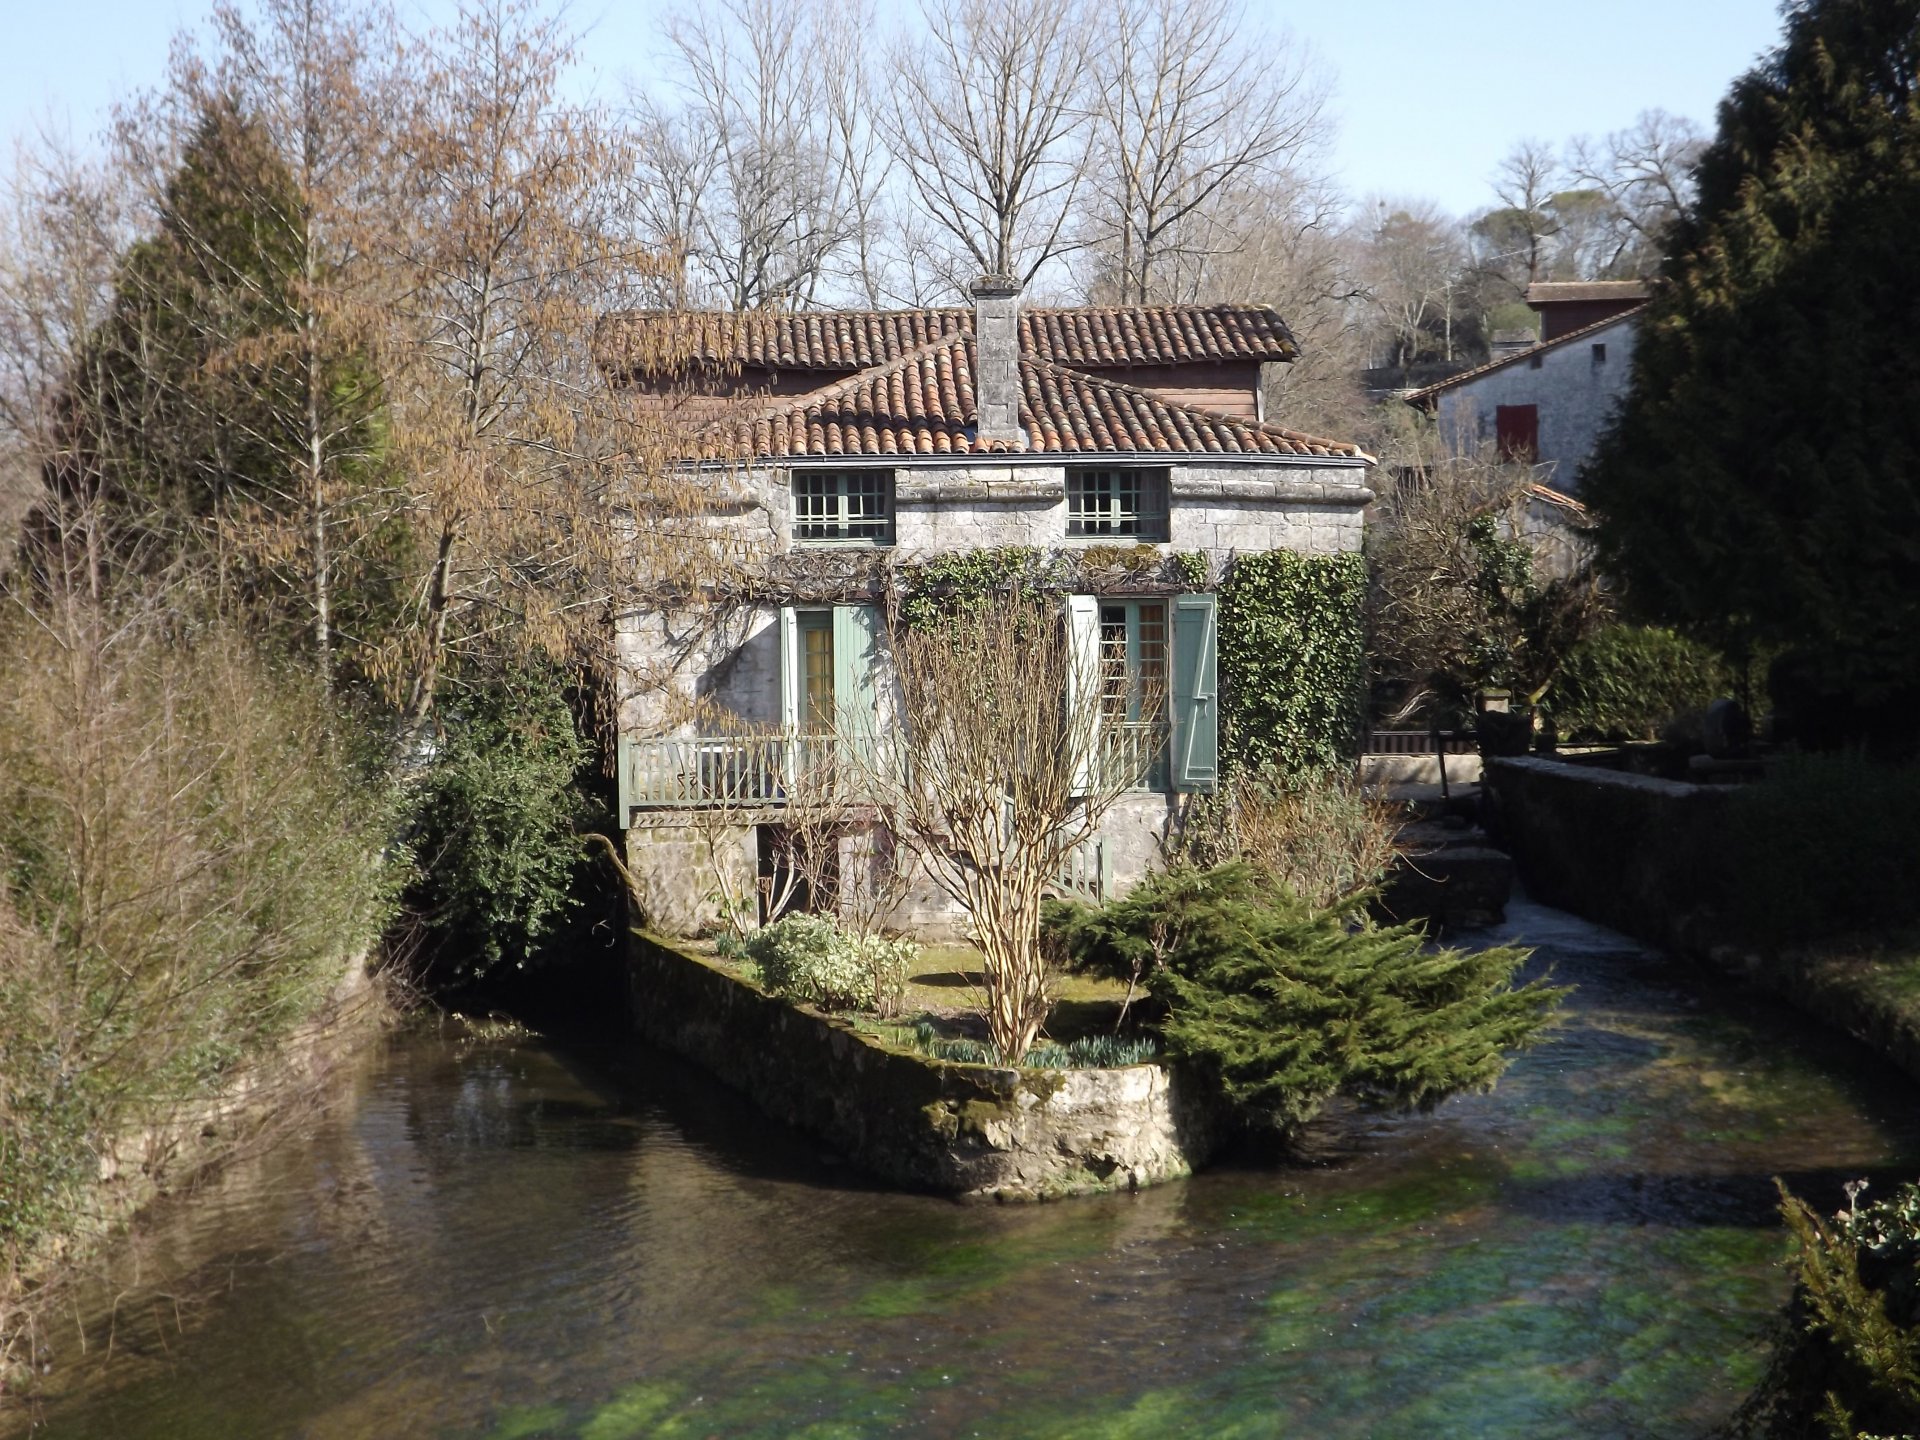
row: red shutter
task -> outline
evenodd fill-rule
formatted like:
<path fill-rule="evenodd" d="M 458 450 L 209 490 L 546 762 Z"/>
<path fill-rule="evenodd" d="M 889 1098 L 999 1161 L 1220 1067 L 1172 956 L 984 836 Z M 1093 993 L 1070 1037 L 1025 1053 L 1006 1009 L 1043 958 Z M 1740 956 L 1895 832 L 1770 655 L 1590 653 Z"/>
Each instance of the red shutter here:
<path fill-rule="evenodd" d="M 1524 405 L 1501 405 L 1496 408 L 1496 436 L 1500 459 L 1532 463 L 1538 458 L 1538 405 Z"/>

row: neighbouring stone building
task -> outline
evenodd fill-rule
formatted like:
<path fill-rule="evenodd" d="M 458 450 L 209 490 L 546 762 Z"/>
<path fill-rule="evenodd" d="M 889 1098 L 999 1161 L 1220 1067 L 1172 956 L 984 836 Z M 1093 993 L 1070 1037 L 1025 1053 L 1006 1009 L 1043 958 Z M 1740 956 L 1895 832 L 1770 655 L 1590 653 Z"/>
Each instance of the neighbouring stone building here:
<path fill-rule="evenodd" d="M 1530 461 L 1541 467 L 1540 479 L 1564 492 L 1576 488 L 1578 474 L 1627 386 L 1639 317 L 1649 291 L 1640 281 L 1537 283 L 1528 287 L 1526 302 L 1541 316 L 1539 343 L 1497 355 L 1487 363 L 1406 395 L 1407 402 L 1435 416 L 1449 448 L 1460 454 L 1494 450 L 1503 458 Z"/>
<path fill-rule="evenodd" d="M 1153 667 L 1167 678 L 1167 719 L 1136 727 L 1116 714 L 1114 728 L 1145 756 L 1140 788 L 1113 810 L 1072 883 L 1097 894 L 1124 887 L 1150 867 L 1184 795 L 1213 788 L 1217 737 L 1213 584 L 1238 554 L 1281 548 L 1328 554 L 1360 548 L 1370 458 L 1350 443 L 1315 438 L 1267 421 L 1261 413 L 1261 369 L 1299 354 L 1283 319 L 1269 307 L 1236 305 L 1023 309 L 1012 285 L 990 280 L 975 285 L 972 309 L 692 316 L 637 312 L 605 316 L 595 342 L 611 381 L 667 403 L 704 407 L 731 443 L 685 463 L 714 494 L 707 521 L 727 527 L 769 582 L 726 602 L 629 612 L 616 617 L 621 664 L 619 814 L 632 870 L 648 891 L 654 924 L 686 934 L 711 919 L 713 891 L 746 892 L 777 863 L 782 773 L 830 716 L 885 711 L 887 574 L 942 553 L 1019 545 L 1049 554 L 1075 578 L 1066 600 L 1068 632 L 1101 673 Z M 924 885 L 909 893 L 894 922 L 937 934 L 957 917 Z M 662 326 L 693 344 L 655 345 Z M 673 351 L 672 374 L 647 357 Z"/>

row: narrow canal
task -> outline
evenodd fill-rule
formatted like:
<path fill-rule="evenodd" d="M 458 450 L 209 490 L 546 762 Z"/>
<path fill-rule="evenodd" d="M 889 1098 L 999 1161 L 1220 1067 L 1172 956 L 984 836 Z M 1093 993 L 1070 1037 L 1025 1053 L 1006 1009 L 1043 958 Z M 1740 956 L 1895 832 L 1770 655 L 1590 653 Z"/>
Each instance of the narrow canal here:
<path fill-rule="evenodd" d="M 559 1050 L 544 1043 L 410 1035 L 370 1059 L 348 1095 L 304 1137 L 241 1167 L 143 1227 L 139 1265 L 166 1285 L 138 1284 L 125 1257 L 113 1316 L 56 1335 L 44 1434 L 121 1440 L 391 1437 L 612 1440 L 659 1436 L 1410 1437 L 1697 1436 L 1728 1416 L 1757 1373 L 1766 1325 L 1788 1289 L 1771 1176 L 1834 1209 L 1845 1179 L 1920 1171 L 1920 1108 L 1914 1088 L 1777 1008 L 1672 978 L 1658 960 L 1551 911 L 1522 905 L 1503 934 L 1542 944 L 1538 962 L 1578 986 L 1569 1023 L 1490 1095 L 1454 1101 L 1429 1117 L 1343 1120 L 1320 1134 L 1312 1164 L 1223 1169 L 1144 1193 L 1030 1208 L 973 1207 L 872 1189 L 695 1073 L 667 1060 Z"/>

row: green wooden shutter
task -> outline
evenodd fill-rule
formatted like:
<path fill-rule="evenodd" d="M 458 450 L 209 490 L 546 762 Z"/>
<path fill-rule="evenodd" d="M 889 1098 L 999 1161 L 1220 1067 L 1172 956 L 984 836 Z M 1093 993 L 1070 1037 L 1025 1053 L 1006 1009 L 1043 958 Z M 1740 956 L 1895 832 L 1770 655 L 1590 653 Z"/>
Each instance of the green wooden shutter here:
<path fill-rule="evenodd" d="M 1173 686 L 1170 698 L 1172 726 L 1173 786 L 1176 791 L 1212 792 L 1218 777 L 1218 711 L 1216 677 L 1216 620 L 1214 595 L 1189 595 L 1176 598 L 1173 640 Z"/>
<path fill-rule="evenodd" d="M 878 608 L 870 605 L 834 606 L 832 621 L 836 726 L 844 743 L 860 744 L 870 742 L 877 730 L 876 675 L 879 653 L 880 619 Z"/>
<path fill-rule="evenodd" d="M 1068 672 L 1065 678 L 1069 717 L 1076 717 L 1082 704 L 1097 705 L 1100 692 L 1099 609 L 1098 598 L 1090 595 L 1068 595 L 1066 600 L 1067 650 Z M 1092 745 L 1087 753 L 1075 759 L 1075 794 L 1085 794 L 1093 790 L 1101 743 L 1097 708 L 1091 726 Z M 1081 728 L 1071 718 L 1068 724 Z"/>

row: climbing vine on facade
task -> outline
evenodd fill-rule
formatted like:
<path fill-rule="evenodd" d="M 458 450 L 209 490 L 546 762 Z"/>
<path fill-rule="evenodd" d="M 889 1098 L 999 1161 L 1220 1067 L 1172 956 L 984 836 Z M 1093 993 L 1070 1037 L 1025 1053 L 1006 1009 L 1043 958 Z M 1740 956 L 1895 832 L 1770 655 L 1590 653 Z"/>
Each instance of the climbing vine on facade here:
<path fill-rule="evenodd" d="M 1357 753 L 1364 724 L 1366 566 L 1359 554 L 1322 556 L 1276 551 L 1238 556 L 1228 570 L 1219 592 L 1219 669 L 1222 692 L 1223 760 L 1229 768 L 1276 769 L 1282 773 L 1323 772 L 1351 762 Z"/>

